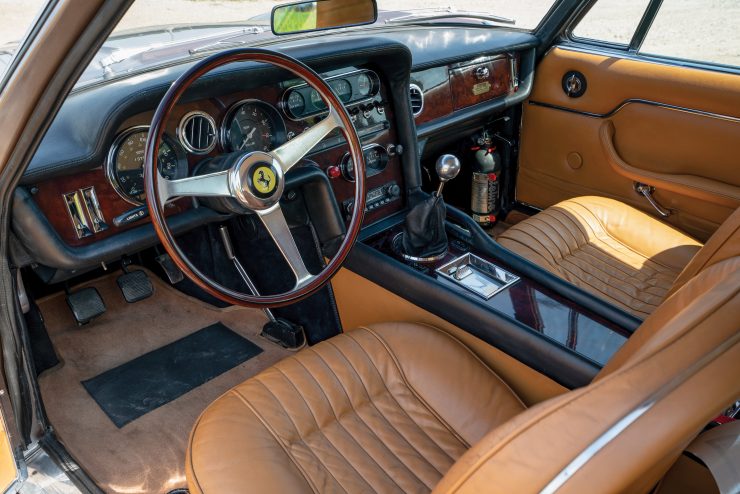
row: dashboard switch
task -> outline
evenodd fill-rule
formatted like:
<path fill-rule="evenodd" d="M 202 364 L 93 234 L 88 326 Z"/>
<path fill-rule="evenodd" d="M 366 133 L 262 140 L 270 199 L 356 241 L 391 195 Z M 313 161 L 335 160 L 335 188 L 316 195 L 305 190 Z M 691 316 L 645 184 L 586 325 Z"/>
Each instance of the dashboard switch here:
<path fill-rule="evenodd" d="M 329 178 L 334 179 L 338 178 L 342 176 L 342 174 L 341 170 L 339 166 L 334 165 L 334 166 L 327 167 L 326 172 Z"/>

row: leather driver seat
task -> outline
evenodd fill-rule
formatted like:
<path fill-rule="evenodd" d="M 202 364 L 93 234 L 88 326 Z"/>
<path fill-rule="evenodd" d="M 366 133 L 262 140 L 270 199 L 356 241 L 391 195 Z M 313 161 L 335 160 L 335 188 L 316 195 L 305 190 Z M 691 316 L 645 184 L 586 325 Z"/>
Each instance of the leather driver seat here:
<path fill-rule="evenodd" d="M 670 296 L 641 326 L 588 386 L 568 392 L 527 409 L 503 381 L 457 340 L 436 328 L 414 324 L 382 324 L 350 331 L 302 351 L 227 392 L 206 409 L 193 428 L 187 455 L 187 481 L 191 494 L 350 492 L 520 493 L 649 492 L 703 426 L 740 395 L 740 385 L 734 377 L 740 373 L 740 243 L 735 241 L 718 250 L 722 255 L 703 259 L 700 272 Z"/>
<path fill-rule="evenodd" d="M 719 228 L 705 246 L 676 229 L 626 204 L 605 197 L 585 196 L 563 201 L 513 226 L 498 236 L 497 241 L 503 246 L 581 288 L 643 319 L 653 312 L 667 297 L 698 272 L 704 258 L 713 257 L 718 249 L 727 248 L 726 242 L 740 242 L 736 234 L 740 229 L 740 209 L 736 210 Z"/>

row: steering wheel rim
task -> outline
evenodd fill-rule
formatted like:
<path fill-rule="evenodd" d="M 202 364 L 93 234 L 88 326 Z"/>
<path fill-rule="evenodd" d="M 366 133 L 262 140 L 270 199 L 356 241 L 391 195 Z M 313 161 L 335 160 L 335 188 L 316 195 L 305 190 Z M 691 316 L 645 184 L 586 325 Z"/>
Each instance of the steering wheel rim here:
<path fill-rule="evenodd" d="M 328 283 L 342 265 L 359 235 L 364 215 L 366 193 L 364 157 L 360 140 L 345 107 L 320 75 L 300 61 L 282 53 L 259 48 L 241 48 L 222 52 L 202 60 L 185 72 L 171 85 L 155 111 L 146 142 L 144 172 L 147 205 L 155 232 L 167 252 L 181 271 L 206 292 L 232 305 L 259 308 L 284 306 L 306 298 Z M 227 171 L 169 181 L 160 174 L 157 165 L 157 157 L 168 117 L 184 92 L 200 77 L 217 68 L 234 62 L 261 62 L 284 69 L 301 78 L 319 94 L 327 104 L 328 112 L 325 118 L 310 128 L 270 152 L 245 152 L 240 155 Z M 179 248 L 165 219 L 164 206 L 168 199 L 186 196 L 208 196 L 231 197 L 259 217 L 296 277 L 296 284 L 291 291 L 270 295 L 255 295 L 239 292 L 214 281 L 195 266 Z M 338 251 L 320 273 L 312 275 L 307 271 L 280 207 L 285 182 L 284 175 L 318 144 L 327 135 L 337 127 L 341 130 L 347 142 L 355 168 L 355 182 L 354 207 L 347 231 Z M 260 170 L 268 175 L 272 172 L 275 183 L 266 199 L 255 184 Z"/>

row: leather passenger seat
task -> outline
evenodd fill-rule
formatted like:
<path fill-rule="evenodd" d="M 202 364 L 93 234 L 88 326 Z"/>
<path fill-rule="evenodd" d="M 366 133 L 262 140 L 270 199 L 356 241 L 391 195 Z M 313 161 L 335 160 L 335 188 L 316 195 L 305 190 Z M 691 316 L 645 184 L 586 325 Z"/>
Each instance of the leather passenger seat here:
<path fill-rule="evenodd" d="M 728 243 L 740 243 L 740 209 L 736 210 L 720 227 L 704 246 L 685 234 L 638 210 L 618 201 L 602 197 L 584 196 L 563 201 L 513 226 L 496 238 L 501 245 L 564 279 L 642 319 L 648 316 L 670 295 L 708 263 L 722 259 L 722 250 L 729 248 Z"/>

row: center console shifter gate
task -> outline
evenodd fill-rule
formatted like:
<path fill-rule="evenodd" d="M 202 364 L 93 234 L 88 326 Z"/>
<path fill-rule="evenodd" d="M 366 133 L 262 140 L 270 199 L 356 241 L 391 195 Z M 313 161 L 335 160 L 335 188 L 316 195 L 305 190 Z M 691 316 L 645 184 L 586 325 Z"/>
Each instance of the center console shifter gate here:
<path fill-rule="evenodd" d="M 440 267 L 435 271 L 441 276 L 487 300 L 502 290 L 517 282 L 519 278 L 500 267 L 473 254 L 467 253 Z"/>

